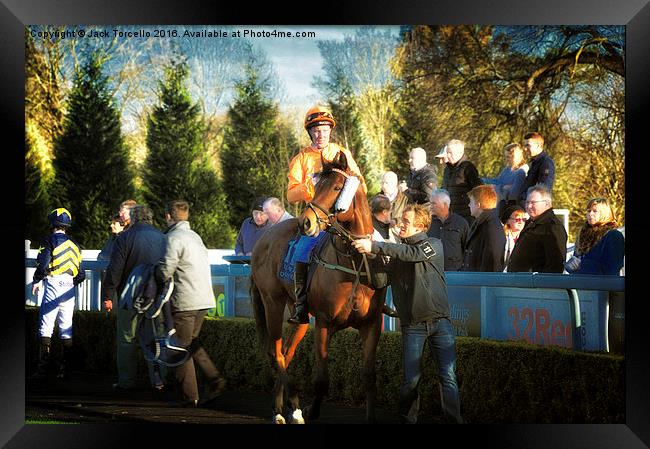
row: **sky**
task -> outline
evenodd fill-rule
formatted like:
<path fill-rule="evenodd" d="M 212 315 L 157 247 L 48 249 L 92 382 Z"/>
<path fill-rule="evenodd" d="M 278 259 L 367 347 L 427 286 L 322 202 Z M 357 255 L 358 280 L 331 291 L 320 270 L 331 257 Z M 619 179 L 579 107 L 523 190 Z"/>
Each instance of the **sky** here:
<path fill-rule="evenodd" d="M 286 104 L 294 106 L 303 106 L 317 101 L 320 97 L 316 89 L 311 85 L 314 77 L 320 74 L 323 61 L 317 46 L 317 41 L 327 39 L 343 40 L 345 34 L 353 34 L 356 27 L 276 27 L 276 31 L 307 32 L 315 32 L 317 37 L 303 37 L 294 39 L 282 38 L 255 38 L 250 41 L 265 52 L 275 67 L 287 95 Z M 262 29 L 270 29 L 270 27 L 249 27 L 253 30 Z"/>
<path fill-rule="evenodd" d="M 248 26 L 237 26 L 242 30 L 249 29 L 256 32 L 260 31 L 297 32 L 314 32 L 316 37 L 284 38 L 263 37 L 250 39 L 252 43 L 264 51 L 274 65 L 286 94 L 283 104 L 286 106 L 307 107 L 318 101 L 323 100 L 318 92 L 312 85 L 314 77 L 323 74 L 321 69 L 323 62 L 317 44 L 317 40 L 343 40 L 346 35 L 353 35 L 358 28 L 357 26 Z M 392 29 L 397 36 L 400 27 L 394 26 L 377 27 L 383 29 Z"/>

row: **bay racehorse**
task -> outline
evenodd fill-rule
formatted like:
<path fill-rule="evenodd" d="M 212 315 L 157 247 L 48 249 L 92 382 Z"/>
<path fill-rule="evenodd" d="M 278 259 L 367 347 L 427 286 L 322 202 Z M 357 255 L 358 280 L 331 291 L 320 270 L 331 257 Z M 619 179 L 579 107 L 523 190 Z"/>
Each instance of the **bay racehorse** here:
<path fill-rule="evenodd" d="M 328 344 L 336 331 L 349 327 L 358 329 L 361 337 L 363 356 L 363 378 L 366 395 L 366 417 L 369 422 L 375 422 L 376 381 L 375 364 L 377 346 L 381 330 L 382 310 L 386 293 L 386 286 L 374 290 L 369 281 L 367 260 L 355 251 L 351 244 L 352 239 L 371 235 L 373 231 L 371 215 L 367 199 L 360 185 L 346 211 L 332 210 L 350 175 L 344 154 L 340 153 L 332 163 L 324 163 L 313 199 L 298 218 L 284 221 L 271 227 L 258 241 L 253 250 L 251 261 L 251 295 L 258 333 L 268 355 L 275 378 L 272 405 L 275 423 L 286 423 L 283 414 L 284 394 L 286 390 L 289 400 L 289 422 L 304 423 L 297 395 L 288 384 L 287 370 L 299 343 L 306 333 L 309 324 L 294 325 L 285 342 L 282 334 L 285 304 L 293 311 L 295 300 L 293 284 L 279 277 L 280 266 L 289 241 L 295 234 L 298 228 L 303 235 L 314 236 L 326 230 L 325 243 L 312 253 L 313 272 L 307 293 L 308 311 L 315 319 L 314 339 L 316 376 L 314 383 L 314 401 L 306 410 L 305 419 L 312 420 L 319 418 L 321 402 L 327 393 L 329 384 L 328 367 Z"/>

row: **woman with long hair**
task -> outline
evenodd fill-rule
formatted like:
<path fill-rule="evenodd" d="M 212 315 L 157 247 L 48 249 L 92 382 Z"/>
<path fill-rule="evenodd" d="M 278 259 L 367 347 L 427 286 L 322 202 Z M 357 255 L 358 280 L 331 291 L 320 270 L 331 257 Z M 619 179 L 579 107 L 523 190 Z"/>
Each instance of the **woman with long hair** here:
<path fill-rule="evenodd" d="M 624 235 L 616 229 L 618 227 L 615 216 L 607 199 L 603 198 L 594 198 L 588 201 L 586 212 L 586 221 L 580 230 L 575 243 L 574 255 L 565 265 L 565 269 L 572 274 L 591 274 L 618 275 L 624 263 Z"/>

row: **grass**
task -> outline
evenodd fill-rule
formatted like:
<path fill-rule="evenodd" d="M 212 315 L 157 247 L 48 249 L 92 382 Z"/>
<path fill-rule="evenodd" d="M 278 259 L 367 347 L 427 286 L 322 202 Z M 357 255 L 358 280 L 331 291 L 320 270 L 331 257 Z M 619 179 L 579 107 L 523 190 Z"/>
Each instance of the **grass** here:
<path fill-rule="evenodd" d="M 41 420 L 39 419 L 26 419 L 24 424 L 79 424 L 79 422 L 69 421 L 64 421 L 45 419 Z"/>

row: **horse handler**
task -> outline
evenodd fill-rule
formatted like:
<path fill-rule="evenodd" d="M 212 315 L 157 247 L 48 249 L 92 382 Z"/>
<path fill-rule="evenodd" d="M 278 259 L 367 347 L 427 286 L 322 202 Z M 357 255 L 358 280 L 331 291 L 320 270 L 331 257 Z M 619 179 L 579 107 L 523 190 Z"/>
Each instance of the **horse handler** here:
<path fill-rule="evenodd" d="M 388 270 L 394 301 L 401 323 L 404 376 L 399 398 L 399 414 L 403 423 L 416 423 L 419 409 L 419 397 L 418 388 L 421 375 L 421 361 L 425 342 L 428 342 L 431 353 L 438 366 L 442 408 L 446 418 L 455 423 L 462 423 L 459 395 L 455 372 L 456 362 L 455 337 L 451 322 L 444 269 L 444 257 L 441 240 L 426 236 L 431 220 L 430 211 L 419 205 L 408 205 L 404 211 L 399 234 L 403 243 L 376 242 L 369 239 L 359 239 L 354 242 L 355 248 L 361 253 L 371 253 L 390 257 Z"/>

